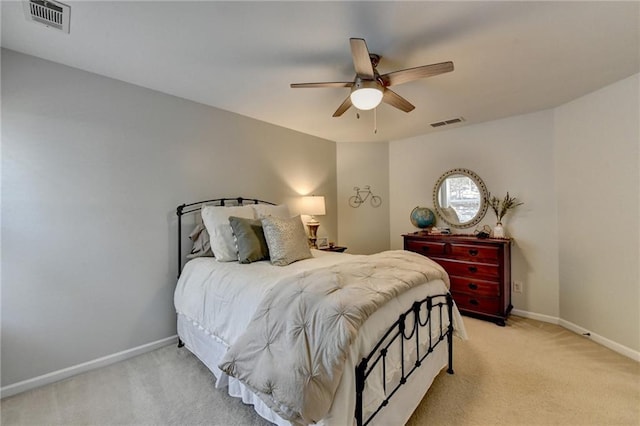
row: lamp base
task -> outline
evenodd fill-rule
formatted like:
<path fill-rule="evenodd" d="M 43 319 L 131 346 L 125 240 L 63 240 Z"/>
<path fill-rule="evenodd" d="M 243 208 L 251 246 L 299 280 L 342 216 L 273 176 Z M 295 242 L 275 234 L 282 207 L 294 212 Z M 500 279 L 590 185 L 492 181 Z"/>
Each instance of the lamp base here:
<path fill-rule="evenodd" d="M 309 229 L 309 242 L 311 247 L 313 248 L 317 248 L 317 243 L 316 245 L 317 237 L 317 231 L 320 225 L 318 221 L 312 222 L 311 221 L 306 223 Z"/>

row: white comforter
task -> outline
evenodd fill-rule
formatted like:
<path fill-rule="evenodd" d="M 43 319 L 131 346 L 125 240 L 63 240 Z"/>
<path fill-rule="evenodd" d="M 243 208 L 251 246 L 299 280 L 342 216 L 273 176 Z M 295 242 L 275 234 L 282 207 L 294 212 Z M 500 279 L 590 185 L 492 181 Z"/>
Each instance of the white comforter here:
<path fill-rule="evenodd" d="M 187 263 L 179 279 L 174 297 L 174 301 L 177 312 L 197 322 L 210 333 L 228 346 L 236 341 L 245 330 L 260 302 L 268 291 L 280 280 L 300 272 L 333 265 L 348 261 L 352 255 L 330 253 L 314 250 L 314 257 L 283 267 L 271 265 L 267 260 L 248 264 L 240 264 L 236 262 L 217 262 L 212 258 L 197 258 Z"/>
<path fill-rule="evenodd" d="M 261 301 L 265 296 L 278 282 L 301 272 L 330 266 L 350 261 L 361 256 L 314 251 L 314 257 L 285 267 L 272 266 L 267 262 L 259 262 L 247 265 L 217 262 L 212 259 L 195 259 L 187 264 L 181 276 L 175 294 L 175 305 L 178 313 L 188 318 L 217 340 L 228 347 L 234 344 L 245 331 Z M 352 346 L 350 359 L 359 359 L 367 353 L 398 315 L 408 307 L 412 301 L 436 294 L 446 292 L 447 287 L 442 280 L 435 280 L 408 291 L 384 309 L 371 317 Z M 456 308 L 454 323 L 459 330 L 463 326 Z M 379 394 L 379 399 L 384 397 L 381 386 L 374 384 Z M 349 401 L 347 411 L 353 412 L 353 402 Z"/>

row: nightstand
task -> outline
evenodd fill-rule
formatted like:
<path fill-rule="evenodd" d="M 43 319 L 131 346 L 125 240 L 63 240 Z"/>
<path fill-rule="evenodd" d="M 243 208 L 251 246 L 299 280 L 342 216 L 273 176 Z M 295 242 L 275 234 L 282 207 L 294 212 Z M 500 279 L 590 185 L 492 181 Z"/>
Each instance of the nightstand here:
<path fill-rule="evenodd" d="M 319 249 L 319 250 L 331 252 L 339 252 L 341 253 L 347 250 L 347 247 L 341 246 L 335 246 L 331 247 L 328 247 Z"/>

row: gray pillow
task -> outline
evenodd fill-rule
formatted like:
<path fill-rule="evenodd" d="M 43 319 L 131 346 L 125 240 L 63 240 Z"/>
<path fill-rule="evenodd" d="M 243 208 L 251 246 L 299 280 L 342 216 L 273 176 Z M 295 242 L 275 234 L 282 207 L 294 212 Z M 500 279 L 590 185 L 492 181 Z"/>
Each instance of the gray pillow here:
<path fill-rule="evenodd" d="M 270 258 L 267 244 L 265 238 L 262 225 L 260 220 L 250 219 L 231 216 L 229 220 L 234 236 L 235 236 L 239 262 L 245 264 L 250 263 Z"/>
<path fill-rule="evenodd" d="M 203 224 L 198 224 L 191 233 L 189 237 L 193 242 L 193 246 L 191 252 L 186 256 L 189 260 L 197 257 L 213 257 L 213 253 L 210 246 L 210 242 L 209 235 L 206 229 Z"/>
<path fill-rule="evenodd" d="M 264 231 L 265 238 L 268 246 L 271 263 L 278 266 L 284 266 L 296 261 L 312 257 L 308 242 L 307 236 L 299 215 L 293 218 L 282 218 L 272 216 L 261 219 Z"/>

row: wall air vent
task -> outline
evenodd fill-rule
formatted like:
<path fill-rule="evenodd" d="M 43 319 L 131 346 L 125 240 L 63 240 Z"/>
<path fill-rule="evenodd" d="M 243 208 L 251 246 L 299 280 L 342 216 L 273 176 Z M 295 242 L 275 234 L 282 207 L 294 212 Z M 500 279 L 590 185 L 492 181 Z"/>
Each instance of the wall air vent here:
<path fill-rule="evenodd" d="M 463 117 L 458 117 L 456 118 L 450 119 L 438 122 L 431 123 L 430 125 L 435 128 L 458 123 L 465 121 Z"/>
<path fill-rule="evenodd" d="M 23 7 L 26 19 L 69 34 L 69 28 L 70 8 L 69 6 L 56 1 L 42 0 L 23 0 Z"/>

